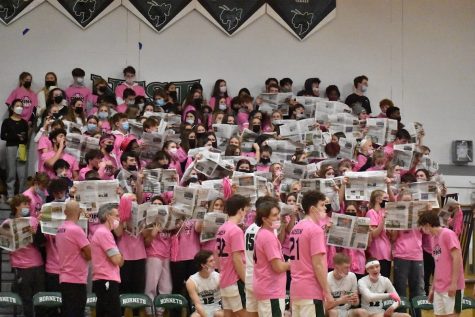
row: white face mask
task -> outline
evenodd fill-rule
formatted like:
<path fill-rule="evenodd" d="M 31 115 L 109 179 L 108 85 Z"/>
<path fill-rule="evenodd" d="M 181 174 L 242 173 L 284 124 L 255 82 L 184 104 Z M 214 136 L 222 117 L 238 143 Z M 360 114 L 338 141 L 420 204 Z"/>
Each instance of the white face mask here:
<path fill-rule="evenodd" d="M 169 152 L 173 154 L 176 154 L 177 152 L 177 148 L 172 148 L 168 150 L 170 151 Z"/>
<path fill-rule="evenodd" d="M 279 220 L 274 220 L 276 221 L 272 221 L 272 229 L 275 230 L 279 229 L 281 226 L 281 221 Z"/>
<path fill-rule="evenodd" d="M 21 115 L 23 111 L 23 107 L 15 107 L 14 109 L 14 113 L 18 115 Z"/>
<path fill-rule="evenodd" d="M 120 222 L 118 219 L 114 219 L 112 225 L 112 230 L 116 230 L 119 226 Z"/>
<path fill-rule="evenodd" d="M 82 77 L 78 77 L 77 76 L 76 81 L 78 84 L 82 84 L 84 82 L 84 78 Z"/>
<path fill-rule="evenodd" d="M 223 93 L 227 92 L 227 86 L 221 86 L 220 88 L 220 92 Z"/>
<path fill-rule="evenodd" d="M 361 89 L 362 92 L 367 92 L 368 88 L 366 85 L 363 85 Z"/>
<path fill-rule="evenodd" d="M 227 109 L 227 105 L 225 104 L 219 104 L 219 109 L 224 111 L 225 110 Z"/>
<path fill-rule="evenodd" d="M 195 124 L 194 123 L 194 120 L 192 119 L 187 119 L 186 122 L 191 125 Z"/>

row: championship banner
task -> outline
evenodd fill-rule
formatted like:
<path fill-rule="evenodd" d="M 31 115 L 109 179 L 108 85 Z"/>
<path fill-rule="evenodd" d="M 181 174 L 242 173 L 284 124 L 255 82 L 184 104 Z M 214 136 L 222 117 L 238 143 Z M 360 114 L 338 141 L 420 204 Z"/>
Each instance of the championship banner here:
<path fill-rule="evenodd" d="M 121 5 L 121 0 L 48 0 L 48 2 L 65 15 L 81 28 L 85 29 Z"/>
<path fill-rule="evenodd" d="M 195 80 L 171 82 L 171 83 L 175 84 L 177 93 L 177 102 L 181 104 L 185 99 L 187 94 L 193 85 L 201 82 L 200 78 Z M 144 81 L 137 81 L 136 83 L 143 87 L 144 87 L 147 97 L 151 99 L 153 98 L 154 91 L 158 89 L 163 89 L 168 82 L 149 82 L 148 84 Z M 107 80 L 108 84 L 107 93 L 109 94 L 113 94 L 116 87 L 125 80 L 121 79 L 108 77 Z M 94 90 L 95 83 L 104 77 L 95 74 L 91 74 L 90 78 L 93 83 L 92 89 Z"/>
<path fill-rule="evenodd" d="M 267 0 L 267 13 L 299 39 L 303 40 L 318 30 L 333 19 L 336 15 L 336 0 Z"/>
<path fill-rule="evenodd" d="M 246 27 L 261 16 L 265 14 L 265 0 L 259 0 L 197 0 L 196 9 L 201 13 L 220 29 L 228 35 L 231 36 L 235 34 Z"/>
<path fill-rule="evenodd" d="M 0 0 L 0 21 L 7 25 L 12 23 L 36 7 L 40 4 L 44 2 L 44 0 Z"/>
<path fill-rule="evenodd" d="M 150 27 L 159 33 L 183 17 L 188 13 L 194 9 L 194 2 L 191 0 L 123 0 L 122 3 L 125 7 Z"/>

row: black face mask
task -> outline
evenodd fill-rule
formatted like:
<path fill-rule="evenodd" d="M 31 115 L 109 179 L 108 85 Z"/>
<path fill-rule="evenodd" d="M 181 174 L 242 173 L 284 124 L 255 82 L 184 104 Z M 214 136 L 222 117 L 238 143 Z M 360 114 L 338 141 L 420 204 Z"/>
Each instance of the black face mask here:
<path fill-rule="evenodd" d="M 60 113 L 53 113 L 52 115 L 55 120 L 56 118 L 56 120 L 60 118 L 61 114 L 60 116 Z"/>
<path fill-rule="evenodd" d="M 188 140 L 189 146 L 189 147 L 193 149 L 194 148 L 196 147 L 196 139 L 190 139 Z"/>
<path fill-rule="evenodd" d="M 332 205 L 330 204 L 325 204 L 327 214 L 328 213 L 332 211 Z"/>
<path fill-rule="evenodd" d="M 357 216 L 357 214 L 355 213 L 349 212 L 345 212 L 346 215 L 351 216 Z"/>
<path fill-rule="evenodd" d="M 101 93 L 105 93 L 107 91 L 107 87 L 103 86 L 99 86 L 97 89 L 97 91 Z"/>
<path fill-rule="evenodd" d="M 238 169 L 239 172 L 246 173 L 250 173 L 250 171 L 248 170 L 242 169 Z"/>
<path fill-rule="evenodd" d="M 130 165 L 132 166 L 128 166 L 127 170 L 130 171 L 137 171 L 137 166 L 135 165 Z"/>
<path fill-rule="evenodd" d="M 386 204 L 386 202 L 388 201 L 384 200 L 380 203 L 381 208 L 385 208 Z"/>
<path fill-rule="evenodd" d="M 269 164 L 270 162 L 270 158 L 261 158 L 260 161 L 262 164 Z"/>
<path fill-rule="evenodd" d="M 113 144 L 109 144 L 104 147 L 106 148 L 104 148 L 107 153 L 113 152 L 112 151 L 114 147 L 114 146 Z"/>
<path fill-rule="evenodd" d="M 252 130 L 253 132 L 258 133 L 259 133 L 261 129 L 260 125 L 253 125 Z"/>
<path fill-rule="evenodd" d="M 74 111 L 75 111 L 76 114 L 82 114 L 83 112 L 83 108 L 81 107 L 76 107 Z"/>
<path fill-rule="evenodd" d="M 54 101 L 56 104 L 60 104 L 63 100 L 63 96 L 61 94 L 60 96 L 56 96 L 54 97 Z"/>
<path fill-rule="evenodd" d="M 28 81 L 24 82 L 23 86 L 25 87 L 23 88 L 29 89 L 31 86 L 31 81 Z"/>
<path fill-rule="evenodd" d="M 193 101 L 194 105 L 199 106 L 201 106 L 203 102 L 203 99 L 201 98 L 195 98 Z"/>
<path fill-rule="evenodd" d="M 175 91 L 171 91 L 170 90 L 169 95 L 172 99 L 176 101 L 177 99 L 177 92 Z"/>
<path fill-rule="evenodd" d="M 191 176 L 189 181 L 191 182 L 189 183 L 197 183 L 198 181 L 198 177 L 196 176 Z"/>
<path fill-rule="evenodd" d="M 205 136 L 205 132 L 197 132 L 196 134 L 198 138 L 203 138 Z"/>
<path fill-rule="evenodd" d="M 56 82 L 54 81 L 45 81 L 45 86 L 49 88 L 49 87 L 57 85 L 56 84 Z"/>
<path fill-rule="evenodd" d="M 212 146 L 215 148 L 219 147 L 218 146 L 216 141 L 214 142 L 212 142 Z"/>

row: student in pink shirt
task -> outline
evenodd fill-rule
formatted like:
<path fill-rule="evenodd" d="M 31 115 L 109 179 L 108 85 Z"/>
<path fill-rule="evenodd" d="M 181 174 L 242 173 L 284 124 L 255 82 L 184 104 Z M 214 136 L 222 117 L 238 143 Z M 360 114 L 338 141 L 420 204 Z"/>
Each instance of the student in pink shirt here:
<path fill-rule="evenodd" d="M 31 186 L 22 194 L 26 196 L 31 200 L 29 208 L 30 208 L 30 216 L 37 217 L 41 209 L 41 206 L 46 202 L 47 190 L 48 185 L 50 180 L 46 173 L 37 173 L 29 179 Z"/>
<path fill-rule="evenodd" d="M 353 167 L 353 171 L 357 172 L 360 171 L 365 171 L 372 166 L 372 164 L 373 146 L 371 139 L 372 138 L 365 138 L 360 142 L 358 155 L 357 156 L 357 162 L 355 166 Z"/>
<path fill-rule="evenodd" d="M 377 118 L 385 118 L 387 117 L 386 114 L 387 109 L 391 107 L 394 107 L 394 103 L 389 99 L 382 99 L 379 104 L 380 110 L 381 110 L 380 114 L 377 115 Z"/>
<path fill-rule="evenodd" d="M 217 243 L 215 252 L 219 260 L 220 274 L 221 276 L 220 285 L 222 304 L 224 310 L 225 316 L 230 316 L 233 314 L 242 317 L 246 316 L 244 286 L 245 277 L 244 240 L 244 233 L 238 225 L 243 221 L 250 207 L 250 202 L 248 198 L 240 195 L 233 195 L 225 202 L 225 211 L 229 216 L 228 220 L 218 229 L 216 236 Z"/>
<path fill-rule="evenodd" d="M 223 213 L 224 211 L 224 206 L 225 202 L 223 198 L 218 198 L 211 202 L 208 212 L 219 212 Z M 201 249 L 203 250 L 207 250 L 213 252 L 216 248 L 216 240 L 214 237 L 214 239 L 204 242 L 201 243 Z"/>
<path fill-rule="evenodd" d="M 123 95 L 122 95 L 124 102 L 119 104 L 116 108 L 117 113 L 126 113 L 127 109 L 135 105 L 136 94 L 134 90 L 129 88 L 127 88 L 123 91 Z"/>
<path fill-rule="evenodd" d="M 58 250 L 60 268 L 59 277 L 60 287 L 62 298 L 62 312 L 63 316 L 74 317 L 83 317 L 87 298 L 87 292 L 86 288 L 88 272 L 88 263 L 91 259 L 91 250 L 89 241 L 84 231 L 77 223 L 82 211 L 77 201 L 69 201 L 65 207 L 66 220 L 58 227 L 58 231 L 56 237 L 56 246 Z"/>
<path fill-rule="evenodd" d="M 86 180 L 85 174 L 92 170 L 96 170 L 102 180 L 108 180 L 113 179 L 113 175 L 108 175 L 107 171 L 107 167 L 106 163 L 101 163 L 104 157 L 101 151 L 97 149 L 92 149 L 85 154 L 85 161 L 87 166 L 81 169 L 79 173 L 79 180 Z"/>
<path fill-rule="evenodd" d="M 92 269 L 93 271 L 93 292 L 97 295 L 96 312 L 96 316 L 122 316 L 121 311 L 119 295 L 120 275 L 120 268 L 123 264 L 124 260 L 116 244 L 111 230 L 117 229 L 120 226 L 119 215 L 116 204 L 105 204 L 100 207 L 98 213 L 98 217 L 101 224 L 96 230 L 91 240 Z"/>
<path fill-rule="evenodd" d="M 146 97 L 145 89 L 137 83 L 134 82 L 136 78 L 136 72 L 135 68 L 131 66 L 126 66 L 128 67 L 124 68 L 123 73 L 125 81 L 118 85 L 115 90 L 115 94 L 117 98 L 117 104 L 121 104 L 124 103 L 124 99 L 122 99 L 123 94 L 124 90 L 128 88 L 133 90 L 137 96 L 141 96 Z"/>
<path fill-rule="evenodd" d="M 26 247 L 10 252 L 10 258 L 11 266 L 15 272 L 15 284 L 18 293 L 23 303 L 23 313 L 25 317 L 34 317 L 32 296 L 38 292 L 44 291 L 44 269 L 42 256 L 36 246 L 31 242 Z M 10 225 L 14 218 L 29 217 L 29 209 L 30 199 L 23 195 L 17 195 L 12 198 L 10 205 L 12 213 L 12 218 L 4 221 L 0 228 L 0 235 L 6 236 L 10 236 Z M 38 220 L 34 217 L 30 217 L 29 220 L 31 227 L 31 232 L 35 235 L 39 224 Z"/>
<path fill-rule="evenodd" d="M 290 248 L 291 258 L 291 276 L 292 280 L 290 290 L 290 295 L 292 306 L 292 317 L 317 316 L 324 316 L 324 302 L 330 303 L 334 301 L 327 281 L 327 263 L 326 252 L 323 229 L 316 223 L 325 218 L 326 214 L 325 202 L 326 198 L 324 194 L 316 191 L 310 191 L 305 193 L 302 199 L 302 204 L 305 214 L 305 218 L 295 225 L 291 233 L 290 240 L 291 244 Z"/>
<path fill-rule="evenodd" d="M 212 110 L 220 110 L 224 112 L 228 112 L 230 110 L 231 100 L 232 99 L 228 94 L 227 88 L 226 81 L 222 79 L 218 79 L 215 83 L 213 90 L 212 95 L 209 101 L 209 106 L 210 106 Z M 222 99 L 226 102 L 222 103 L 221 104 L 221 99 Z"/>
<path fill-rule="evenodd" d="M 31 89 L 32 79 L 32 75 L 27 72 L 22 72 L 19 77 L 19 87 L 13 90 L 5 102 L 7 106 L 11 106 L 13 101 L 17 99 L 21 100 L 23 107 L 21 118 L 26 121 L 30 124 L 33 119 L 34 115 L 34 110 L 38 104 L 37 96 L 35 92 Z"/>
<path fill-rule="evenodd" d="M 123 141 L 129 134 L 130 127 L 127 115 L 123 113 L 116 113 L 111 119 L 111 124 L 113 129 L 111 133 L 115 136 L 113 152 L 117 159 L 119 159 L 122 153 L 120 147 Z M 119 167 L 120 163 L 118 160 L 117 164 Z"/>
<path fill-rule="evenodd" d="M 110 133 L 111 129 L 111 125 L 109 121 L 110 115 L 110 108 L 107 103 L 103 103 L 98 107 L 98 111 L 96 114 L 99 120 L 98 126 L 104 134 L 105 133 Z"/>
<path fill-rule="evenodd" d="M 256 236 L 254 246 L 253 292 L 257 301 L 258 312 L 259 316 L 267 316 L 278 317 L 283 316 L 285 308 L 286 282 L 286 273 L 290 268 L 290 264 L 284 261 L 281 244 L 275 234 L 275 230 L 281 229 L 280 211 L 278 203 L 272 202 L 264 202 L 257 207 L 256 214 L 256 224 L 261 227 Z"/>
<path fill-rule="evenodd" d="M 73 99 L 78 99 L 82 101 L 86 107 L 88 103 L 91 103 L 92 95 L 92 90 L 84 86 L 84 82 L 85 72 L 82 68 L 74 68 L 72 71 L 73 83 L 65 90 L 67 99 L 71 103 Z"/>
<path fill-rule="evenodd" d="M 113 152 L 114 148 L 115 136 L 112 134 L 103 134 L 100 139 L 99 143 L 100 149 L 103 155 L 102 163 L 106 164 L 106 175 L 113 178 L 114 173 L 117 169 L 118 165 L 117 164 L 117 158 Z"/>
<path fill-rule="evenodd" d="M 176 169 L 178 174 L 180 178 L 183 176 L 183 172 L 180 164 L 189 158 L 185 155 L 187 154 L 183 155 L 183 152 L 180 151 L 176 142 L 169 140 L 167 141 L 166 141 L 163 147 L 163 151 L 167 153 L 170 158 L 170 160 L 168 168 L 171 169 Z"/>
<path fill-rule="evenodd" d="M 433 303 L 435 316 L 459 316 L 462 305 L 462 293 L 465 287 L 463 263 L 461 248 L 460 243 L 456 235 L 452 230 L 441 227 L 438 214 L 431 211 L 427 211 L 419 215 L 418 224 L 422 229 L 425 234 L 429 234 L 434 238 L 433 245 L 433 255 L 435 262 L 435 268 L 433 284 L 429 294 L 429 301 Z"/>
<path fill-rule="evenodd" d="M 370 218 L 370 225 L 372 229 L 371 234 L 372 239 L 368 249 L 371 256 L 379 261 L 381 268 L 381 275 L 389 278 L 391 270 L 391 244 L 385 229 L 384 222 L 386 211 L 384 208 L 387 201 L 389 201 L 388 194 L 380 190 L 376 190 L 371 193 L 369 207 L 371 208 L 365 216 Z"/>
<path fill-rule="evenodd" d="M 399 129 L 401 130 L 398 130 L 395 137 L 395 141 L 391 143 L 388 143 L 384 148 L 384 153 L 387 155 L 388 159 L 392 159 L 394 152 L 394 145 L 406 144 L 411 142 L 411 137 L 408 131 L 404 129 Z"/>
<path fill-rule="evenodd" d="M 63 129 L 56 129 L 49 134 L 49 139 L 53 145 L 53 150 L 42 154 L 42 158 L 44 162 L 45 171 L 51 179 L 56 177 L 53 167 L 57 160 L 62 159 L 66 161 L 70 165 L 70 169 L 68 169 L 66 175 L 68 178 L 76 180 L 78 177 L 79 167 L 78 163 L 75 158 L 71 155 L 64 152 L 66 145 L 66 131 Z"/>
<path fill-rule="evenodd" d="M 358 280 L 363 277 L 366 273 L 365 265 L 366 263 L 366 259 L 365 250 L 359 249 L 353 249 L 343 248 L 342 253 L 350 257 L 351 261 L 350 271 L 354 273 Z M 353 216 L 358 216 L 358 204 L 354 201 L 350 201 L 345 203 L 345 214 Z"/>

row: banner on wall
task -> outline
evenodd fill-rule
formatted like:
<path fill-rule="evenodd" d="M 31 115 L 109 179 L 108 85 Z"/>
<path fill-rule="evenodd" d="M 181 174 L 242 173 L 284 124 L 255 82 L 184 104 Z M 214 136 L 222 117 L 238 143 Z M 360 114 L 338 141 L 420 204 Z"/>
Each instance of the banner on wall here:
<path fill-rule="evenodd" d="M 8 25 L 12 23 L 45 1 L 46 0 L 0 0 L 0 21 L 6 25 Z"/>
<path fill-rule="evenodd" d="M 188 92 L 194 84 L 200 83 L 202 79 L 194 79 L 196 80 L 180 81 L 171 81 L 176 87 L 177 95 L 177 99 L 180 104 L 183 102 L 186 97 Z M 163 89 L 168 82 L 158 82 L 160 81 L 146 83 L 146 81 L 137 81 L 136 83 L 143 87 L 144 87 L 146 94 L 148 98 L 153 99 L 153 95 L 156 89 Z M 108 84 L 107 93 L 112 94 L 120 83 L 125 81 L 122 79 L 108 77 L 107 80 Z M 99 75 L 95 74 L 91 74 L 90 78 L 93 83 L 93 90 L 96 83 L 99 79 L 103 79 L 103 77 Z"/>
<path fill-rule="evenodd" d="M 265 13 L 265 0 L 248 0 L 244 1 L 240 0 L 197 0 L 196 9 L 201 13 L 220 29 L 228 35 L 231 36 L 235 34 L 250 24 Z"/>
<path fill-rule="evenodd" d="M 85 29 L 121 5 L 121 0 L 46 0 L 52 5 L 64 14 L 76 24 L 83 29 Z"/>
<path fill-rule="evenodd" d="M 336 17 L 336 0 L 267 0 L 267 13 L 288 30 L 298 38 L 301 40 L 305 39 Z"/>
<path fill-rule="evenodd" d="M 125 7 L 139 18 L 151 28 L 158 32 L 162 31 L 183 17 L 188 13 L 194 9 L 194 2 L 191 0 L 123 0 L 122 3 Z"/>

